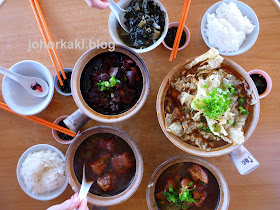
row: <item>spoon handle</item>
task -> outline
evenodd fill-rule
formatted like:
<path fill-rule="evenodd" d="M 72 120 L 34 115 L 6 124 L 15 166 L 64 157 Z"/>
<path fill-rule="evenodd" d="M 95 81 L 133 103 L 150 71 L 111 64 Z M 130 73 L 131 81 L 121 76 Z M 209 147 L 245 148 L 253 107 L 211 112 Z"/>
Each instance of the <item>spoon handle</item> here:
<path fill-rule="evenodd" d="M 120 13 L 125 11 L 125 10 L 121 8 L 112 0 L 110 0 L 110 6 L 112 10 L 115 14 L 117 17 L 117 19 Z"/>
<path fill-rule="evenodd" d="M 21 78 L 22 76 L 18 74 L 8 70 L 5 68 L 0 66 L 0 73 L 12 79 L 13 80 L 14 80 L 19 83 L 21 83 Z"/>

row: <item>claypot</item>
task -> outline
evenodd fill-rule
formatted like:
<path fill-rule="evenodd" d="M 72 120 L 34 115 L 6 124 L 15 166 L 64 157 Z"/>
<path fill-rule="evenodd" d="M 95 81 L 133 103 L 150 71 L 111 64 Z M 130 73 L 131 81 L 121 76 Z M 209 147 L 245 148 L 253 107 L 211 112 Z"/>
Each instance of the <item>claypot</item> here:
<path fill-rule="evenodd" d="M 115 52 L 119 52 L 125 54 L 136 62 L 141 72 L 143 80 L 143 85 L 142 92 L 136 104 L 127 111 L 123 113 L 116 115 L 107 115 L 101 114 L 95 111 L 89 107 L 83 98 L 81 91 L 81 75 L 85 67 L 90 60 L 98 55 L 107 52 L 111 49 L 103 49 L 99 46 L 96 47 L 89 50 L 80 57 L 75 66 L 72 74 L 71 83 L 72 96 L 79 109 L 65 120 L 64 121 L 68 128 L 75 132 L 81 129 L 84 124 L 90 119 L 105 123 L 114 123 L 119 122 L 125 120 L 129 118 L 135 114 L 141 109 L 145 102 L 147 98 L 149 91 L 150 84 L 149 83 L 149 74 L 148 69 L 145 63 L 141 57 L 132 50 L 127 47 L 119 45 L 115 45 Z"/>
<path fill-rule="evenodd" d="M 179 163 L 189 162 L 196 163 L 206 168 L 213 174 L 217 181 L 219 186 L 220 191 L 220 195 L 216 210 L 224 210 L 228 208 L 230 200 L 230 198 L 228 186 L 226 181 L 220 170 L 211 163 L 201 158 L 192 156 L 180 155 L 181 156 L 176 156 L 167 160 L 160 165 L 154 172 L 151 177 L 149 181 L 146 193 L 146 197 L 148 208 L 150 210 L 155 209 L 154 204 L 156 203 L 154 193 L 155 195 L 155 189 L 156 183 L 159 177 L 162 173 L 164 171 L 171 166 L 176 164 Z"/>
<path fill-rule="evenodd" d="M 66 166 L 65 170 L 67 178 L 69 179 L 69 183 L 75 192 L 79 192 L 81 185 L 78 180 L 75 174 L 74 167 L 74 158 L 77 150 L 81 143 L 89 137 L 95 134 L 100 133 L 110 133 L 118 136 L 128 143 L 132 150 L 134 154 L 136 161 L 136 170 L 135 175 L 132 181 L 128 187 L 122 192 L 116 195 L 112 196 L 104 197 L 95 195 L 89 192 L 87 196 L 88 202 L 93 204 L 97 206 L 110 206 L 118 204 L 123 202 L 131 197 L 135 192 L 138 188 L 141 182 L 144 168 L 142 156 L 140 151 L 137 145 L 131 137 L 123 131 L 113 127 L 107 126 L 99 126 L 88 129 L 77 136 L 76 139 L 69 147 L 66 154 Z"/>
<path fill-rule="evenodd" d="M 178 137 L 171 133 L 166 131 L 165 124 L 164 102 L 167 90 L 170 86 L 171 82 L 176 77 L 183 71 L 185 65 L 195 58 L 192 58 L 179 64 L 170 71 L 163 81 L 158 92 L 156 105 L 157 113 L 158 120 L 162 130 L 168 139 L 176 146 L 184 151 L 197 156 L 206 157 L 214 157 L 229 154 L 233 160 L 236 166 L 241 174 L 246 174 L 250 172 L 256 168 L 259 164 L 255 158 L 241 145 L 234 145 L 228 144 L 222 147 L 217 148 L 210 151 L 211 152 L 204 151 L 197 147 L 195 147 L 183 141 Z M 230 60 L 225 58 L 221 66 L 229 70 L 229 73 L 233 74 L 244 79 L 248 84 L 256 97 L 255 97 L 258 101 L 258 93 L 255 85 L 251 78 L 245 70 L 240 66 L 234 62 Z M 253 132 L 257 124 L 259 118 L 260 110 L 260 105 L 259 101 L 250 107 L 250 113 L 248 118 L 246 124 L 244 131 L 245 136 L 245 140 L 243 144 L 247 141 Z M 242 162 L 248 155 L 252 159 L 249 163 L 245 160 L 246 163 Z"/>

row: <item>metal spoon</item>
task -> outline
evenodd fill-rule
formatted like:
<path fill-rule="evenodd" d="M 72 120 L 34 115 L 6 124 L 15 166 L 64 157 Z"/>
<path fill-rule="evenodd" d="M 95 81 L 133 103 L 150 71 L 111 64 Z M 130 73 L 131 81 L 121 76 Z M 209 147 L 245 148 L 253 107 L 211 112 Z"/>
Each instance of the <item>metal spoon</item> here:
<path fill-rule="evenodd" d="M 39 78 L 27 76 L 24 76 L 8 70 L 0 66 L 0 73 L 4 75 L 17 82 L 23 87 L 32 95 L 36 97 L 45 97 L 49 92 L 49 87 L 47 83 L 43 80 Z"/>
<path fill-rule="evenodd" d="M 129 31 L 128 27 L 124 24 L 125 20 L 125 19 L 124 15 L 126 14 L 126 10 L 125 10 L 121 8 L 112 0 L 110 0 L 110 8 L 115 15 L 121 27 L 128 33 L 129 33 Z"/>

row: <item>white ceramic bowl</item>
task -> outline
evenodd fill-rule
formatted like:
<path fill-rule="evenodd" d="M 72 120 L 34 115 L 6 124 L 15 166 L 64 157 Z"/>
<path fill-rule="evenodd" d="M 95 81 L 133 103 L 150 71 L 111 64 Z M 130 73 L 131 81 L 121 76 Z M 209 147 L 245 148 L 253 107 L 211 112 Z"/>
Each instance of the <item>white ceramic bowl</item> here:
<path fill-rule="evenodd" d="M 39 113 L 47 107 L 51 101 L 54 93 L 54 84 L 52 76 L 49 71 L 45 66 L 35 61 L 27 60 L 17 63 L 10 68 L 10 71 L 18 73 L 27 76 L 31 76 L 40 78 L 44 80 L 49 86 L 49 91 L 48 95 L 42 98 L 35 97 L 30 94 L 19 84 L 13 80 L 5 76 L 2 83 L 2 94 L 5 101 L 8 106 L 15 112 L 22 115 L 34 115 Z"/>
<path fill-rule="evenodd" d="M 115 43 L 119 44 L 124 45 L 135 51 L 137 53 L 143 53 L 148 52 L 154 49 L 160 45 L 164 39 L 168 31 L 169 22 L 168 15 L 166 10 L 160 1 L 156 0 L 153 0 L 161 9 L 165 14 L 166 15 L 165 19 L 165 23 L 164 30 L 160 38 L 152 45 L 146 48 L 142 49 L 138 49 L 127 46 L 120 38 L 117 32 L 118 21 L 115 16 L 113 12 L 112 11 L 109 17 L 109 21 L 108 24 L 110 33 Z M 125 9 L 129 6 L 130 0 L 121 0 L 116 4 L 118 5 L 122 8 Z"/>
<path fill-rule="evenodd" d="M 210 49 L 211 48 L 213 47 L 209 42 L 208 38 L 205 33 L 206 26 L 207 22 L 207 14 L 212 14 L 216 12 L 216 10 L 221 3 L 225 3 L 227 4 L 231 2 L 235 3 L 241 12 L 243 16 L 247 16 L 247 17 L 255 27 L 252 33 L 248 35 L 247 35 L 245 40 L 238 51 L 228 53 L 224 52 L 218 52 L 222 55 L 229 56 L 233 56 L 241 54 L 245 52 L 251 48 L 257 40 L 259 32 L 259 22 L 257 16 L 253 10 L 246 4 L 240 1 L 234 0 L 225 0 L 216 3 L 210 7 L 204 15 L 201 24 L 201 33 L 204 41 Z"/>
<path fill-rule="evenodd" d="M 42 150 L 47 149 L 49 149 L 59 154 L 63 159 L 65 162 L 65 157 L 63 153 L 55 147 L 47 144 L 40 144 L 33 146 L 28 149 L 23 153 L 18 162 L 17 167 L 17 172 L 16 170 L 17 175 L 17 179 L 19 183 L 20 186 L 25 193 L 32 198 L 43 201 L 51 200 L 61 195 L 65 190 L 68 184 L 68 178 L 66 178 L 65 183 L 60 187 L 46 194 L 43 194 L 35 195 L 29 191 L 28 192 L 27 187 L 24 182 L 23 179 L 20 174 L 20 170 L 24 161 L 29 153 L 31 153 Z"/>

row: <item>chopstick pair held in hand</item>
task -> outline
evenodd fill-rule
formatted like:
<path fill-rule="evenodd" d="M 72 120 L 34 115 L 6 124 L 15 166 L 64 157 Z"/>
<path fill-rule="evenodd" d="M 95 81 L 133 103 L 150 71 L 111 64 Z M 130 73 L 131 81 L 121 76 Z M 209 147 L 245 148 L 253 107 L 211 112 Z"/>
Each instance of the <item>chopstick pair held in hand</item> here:
<path fill-rule="evenodd" d="M 177 31 L 175 39 L 172 50 L 170 58 L 170 60 L 168 61 L 172 62 L 172 60 L 176 58 L 178 49 L 182 34 L 183 30 L 184 24 L 186 20 L 189 8 L 191 1 L 192 0 L 185 0 L 183 8 L 181 15 L 181 17 Z"/>
<path fill-rule="evenodd" d="M 29 0 L 35 16 L 39 27 L 45 43 L 47 47 L 47 49 L 53 64 L 61 86 L 64 86 L 59 72 L 55 61 L 53 55 L 54 53 L 54 55 L 56 59 L 61 72 L 64 79 L 66 79 L 66 76 L 56 51 L 55 47 L 51 48 L 53 49 L 53 54 L 52 53 L 49 47 L 49 43 L 53 43 L 53 41 L 51 37 L 45 20 L 42 13 L 38 0 Z M 37 10 L 38 8 L 38 12 Z M 45 28 L 45 32 L 44 30 Z"/>

